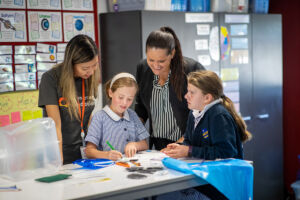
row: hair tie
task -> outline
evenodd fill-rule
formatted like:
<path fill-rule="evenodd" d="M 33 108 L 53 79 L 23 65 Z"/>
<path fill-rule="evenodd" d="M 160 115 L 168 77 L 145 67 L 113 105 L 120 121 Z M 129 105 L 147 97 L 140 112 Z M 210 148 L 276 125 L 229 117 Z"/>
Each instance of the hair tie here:
<path fill-rule="evenodd" d="M 220 97 L 223 99 L 226 97 L 223 93 Z"/>
<path fill-rule="evenodd" d="M 111 81 L 110 86 L 110 90 L 112 86 L 115 81 L 121 78 L 123 78 L 127 77 L 133 79 L 136 83 L 136 79 L 135 78 L 132 74 L 124 72 L 122 73 L 120 73 L 114 76 Z"/>

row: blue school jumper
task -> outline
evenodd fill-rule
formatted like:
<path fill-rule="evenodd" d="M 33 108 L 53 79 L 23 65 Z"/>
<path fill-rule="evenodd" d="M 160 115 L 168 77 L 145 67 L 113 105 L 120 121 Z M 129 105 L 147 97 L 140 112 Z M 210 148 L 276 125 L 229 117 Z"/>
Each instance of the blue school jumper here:
<path fill-rule="evenodd" d="M 224 106 L 220 102 L 219 104 L 214 105 L 208 110 L 206 112 L 203 117 L 194 129 L 194 117 L 191 110 L 188 118 L 187 127 L 184 136 L 184 144 L 192 147 L 192 157 L 195 157 L 207 160 L 212 160 L 220 158 L 222 159 L 227 158 L 236 158 L 243 159 L 243 152 L 242 143 L 240 137 L 240 133 L 234 119 Z"/>

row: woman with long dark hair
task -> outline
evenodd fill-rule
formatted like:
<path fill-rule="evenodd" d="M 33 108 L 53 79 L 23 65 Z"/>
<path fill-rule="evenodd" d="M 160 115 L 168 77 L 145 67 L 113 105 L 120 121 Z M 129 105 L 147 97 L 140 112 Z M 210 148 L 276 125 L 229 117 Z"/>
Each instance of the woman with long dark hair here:
<path fill-rule="evenodd" d="M 94 101 L 98 94 L 98 88 L 100 76 L 99 61 L 99 52 L 95 43 L 89 36 L 83 35 L 77 35 L 68 42 L 65 52 L 64 61 L 43 74 L 39 88 L 39 107 L 43 108 L 45 116 L 51 117 L 55 122 L 61 155 L 64 164 L 72 163 L 74 161 L 81 158 L 80 147 L 87 132 L 87 128 L 90 117 L 94 107 Z"/>
<path fill-rule="evenodd" d="M 182 142 L 182 136 L 185 130 L 189 112 L 184 95 L 186 93 L 187 83 L 186 76 L 189 72 L 204 69 L 202 65 L 194 60 L 186 57 L 183 57 L 180 43 L 174 31 L 169 27 L 162 27 L 158 30 L 151 32 L 146 41 L 146 53 L 147 59 L 141 61 L 137 67 L 136 79 L 140 89 L 137 95 L 136 101 L 135 110 L 139 117 L 145 122 L 149 118 L 150 128 L 150 147 L 151 149 L 153 144 L 157 150 L 163 149 L 167 144 L 175 142 Z"/>

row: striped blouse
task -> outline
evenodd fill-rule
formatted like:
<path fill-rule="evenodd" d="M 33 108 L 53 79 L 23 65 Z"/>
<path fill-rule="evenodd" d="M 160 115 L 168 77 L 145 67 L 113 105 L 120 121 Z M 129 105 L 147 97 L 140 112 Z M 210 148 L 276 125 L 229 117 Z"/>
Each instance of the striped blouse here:
<path fill-rule="evenodd" d="M 152 95 L 150 102 L 150 106 L 152 118 L 153 136 L 153 137 L 158 138 L 165 138 L 173 141 L 177 141 L 181 136 L 181 131 L 179 127 L 176 122 L 171 105 L 169 101 L 169 79 L 170 73 L 165 84 L 162 86 L 158 83 L 159 77 L 156 75 L 154 75 Z"/>
<path fill-rule="evenodd" d="M 135 112 L 131 109 L 127 109 L 124 114 L 124 117 L 122 118 L 112 111 L 109 106 L 106 105 L 103 109 L 95 113 L 95 114 L 92 118 L 92 120 L 88 130 L 88 133 L 85 139 L 86 142 L 90 142 L 96 145 L 99 150 L 104 151 L 109 151 L 112 149 L 107 145 L 106 141 L 108 141 L 114 148 L 122 153 L 124 153 L 125 146 L 130 142 L 137 142 L 145 139 L 149 137 L 149 134 Z"/>

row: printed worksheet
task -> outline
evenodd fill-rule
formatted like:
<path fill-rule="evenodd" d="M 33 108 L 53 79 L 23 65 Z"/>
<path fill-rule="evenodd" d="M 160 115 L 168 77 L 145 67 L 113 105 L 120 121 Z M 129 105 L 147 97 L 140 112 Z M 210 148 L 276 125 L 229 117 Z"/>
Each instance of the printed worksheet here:
<path fill-rule="evenodd" d="M 61 10 L 61 4 L 60 0 L 27 0 L 27 8 L 30 9 L 39 9 L 56 10 Z"/>
<path fill-rule="evenodd" d="M 85 34 L 89 36 L 94 40 L 95 40 L 94 23 L 94 15 L 92 14 L 84 13 L 86 14 L 70 13 L 65 13 L 63 14 L 64 32 L 64 38 L 65 42 L 68 42 L 70 39 L 79 34 Z"/>
<path fill-rule="evenodd" d="M 1 10 L 0 15 L 0 42 L 8 42 L 6 41 L 13 42 L 25 42 L 27 41 L 26 28 L 25 15 L 25 11 L 5 11 Z"/>
<path fill-rule="evenodd" d="M 12 8 L 25 9 L 25 0 L 0 0 L 0 8 Z"/>
<path fill-rule="evenodd" d="M 81 10 L 89 11 L 93 11 L 93 4 L 92 0 L 62 0 L 63 10 L 78 10 L 83 11 Z"/>
<path fill-rule="evenodd" d="M 62 34 L 61 13 L 59 12 L 28 12 L 28 21 L 29 37 L 29 41 L 32 42 L 58 42 L 62 41 Z"/>

